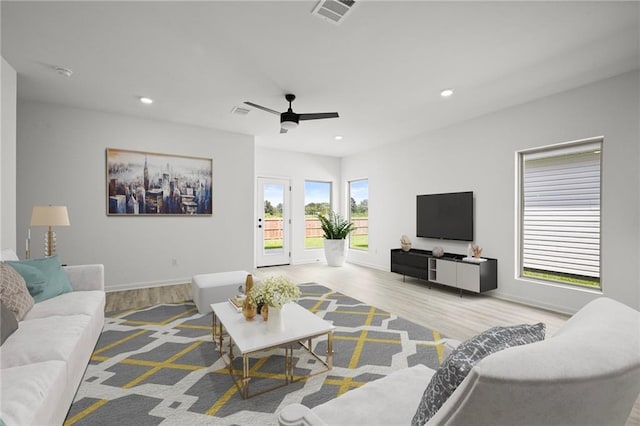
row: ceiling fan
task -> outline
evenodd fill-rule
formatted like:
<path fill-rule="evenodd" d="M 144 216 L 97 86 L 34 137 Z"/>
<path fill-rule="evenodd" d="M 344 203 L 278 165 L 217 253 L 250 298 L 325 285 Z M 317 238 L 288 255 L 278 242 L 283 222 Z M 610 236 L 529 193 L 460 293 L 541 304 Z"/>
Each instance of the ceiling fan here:
<path fill-rule="evenodd" d="M 322 113 L 312 113 L 300 114 L 293 112 L 291 104 L 297 97 L 293 94 L 286 94 L 285 98 L 289 103 L 289 107 L 287 111 L 281 113 L 272 109 L 250 102 L 245 101 L 244 103 L 251 106 L 280 116 L 280 122 L 281 128 L 280 133 L 287 133 L 287 131 L 296 128 L 298 125 L 300 120 L 310 120 L 332 118 L 338 118 L 339 116 L 337 112 Z"/>

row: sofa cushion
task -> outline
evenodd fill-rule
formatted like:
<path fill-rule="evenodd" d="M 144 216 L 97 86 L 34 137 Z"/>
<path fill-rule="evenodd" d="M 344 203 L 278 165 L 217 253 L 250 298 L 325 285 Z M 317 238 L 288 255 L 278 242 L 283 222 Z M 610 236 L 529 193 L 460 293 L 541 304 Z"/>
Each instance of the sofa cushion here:
<path fill-rule="evenodd" d="M 53 418 L 59 418 L 53 414 L 62 410 L 67 411 L 69 407 L 60 407 L 60 394 L 67 387 L 66 376 L 67 365 L 62 361 L 47 361 L 49 362 L 38 363 L 0 370 L 0 392 L 2 396 L 2 403 L 0 407 L 0 417 L 9 425 L 38 425 L 53 424 Z"/>
<path fill-rule="evenodd" d="M 18 322 L 14 314 L 5 304 L 0 301 L 0 345 L 12 334 L 18 329 Z"/>
<path fill-rule="evenodd" d="M 26 314 L 34 306 L 34 300 L 28 291 L 24 278 L 11 266 L 3 262 L 0 265 L 0 299 L 14 314 L 18 321 L 22 320 Z"/>
<path fill-rule="evenodd" d="M 509 347 L 517 346 L 544 340 L 545 334 L 545 326 L 542 322 L 534 325 L 521 325 L 506 327 L 494 327 L 460 344 L 449 356 L 431 379 L 423 394 L 422 399 L 414 416 L 411 424 L 420 426 L 425 424 L 447 400 L 478 362 L 489 355 Z"/>
<path fill-rule="evenodd" d="M 328 425 L 340 425 L 345 424 L 345 413 L 349 413 L 349 418 L 358 419 L 357 423 L 348 423 L 363 425 L 408 425 L 420 401 L 420 393 L 428 383 L 435 371 L 421 364 L 411 367 L 398 370 L 382 378 L 372 381 L 361 387 L 349 391 L 339 397 L 317 406 L 311 410 Z"/>
<path fill-rule="evenodd" d="M 59 316 L 21 321 L 20 330 L 4 343 L 1 348 L 0 368 L 7 368 L 52 360 L 66 361 L 73 365 L 77 365 L 76 358 L 81 355 L 78 350 L 81 346 L 85 350 L 82 343 L 85 339 L 84 335 L 89 332 L 88 327 L 91 318 L 86 315 L 76 315 L 72 316 Z M 93 346 L 89 346 L 89 351 Z"/>
<path fill-rule="evenodd" d="M 75 292 L 66 293 L 51 299 L 46 300 L 36 304 L 27 314 L 23 320 L 28 320 L 58 316 L 67 316 L 80 314 L 91 316 L 103 316 L 105 300 L 105 293 L 101 291 L 73 291 Z"/>
<path fill-rule="evenodd" d="M 36 303 L 40 302 L 65 293 L 73 291 L 73 289 L 57 255 L 38 259 L 19 261 L 8 261 L 7 263 L 16 269 L 25 280 L 29 291 Z"/>

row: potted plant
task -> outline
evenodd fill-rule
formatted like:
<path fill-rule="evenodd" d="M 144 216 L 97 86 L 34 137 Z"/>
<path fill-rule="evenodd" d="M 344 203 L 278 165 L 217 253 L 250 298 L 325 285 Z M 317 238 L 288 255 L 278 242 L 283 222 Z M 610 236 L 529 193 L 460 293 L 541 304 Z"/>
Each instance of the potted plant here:
<path fill-rule="evenodd" d="M 347 250 L 346 239 L 350 232 L 354 230 L 354 224 L 335 212 L 330 212 L 328 216 L 321 214 L 318 215 L 325 238 L 324 245 L 326 259 L 329 266 L 343 266 L 346 260 Z"/>

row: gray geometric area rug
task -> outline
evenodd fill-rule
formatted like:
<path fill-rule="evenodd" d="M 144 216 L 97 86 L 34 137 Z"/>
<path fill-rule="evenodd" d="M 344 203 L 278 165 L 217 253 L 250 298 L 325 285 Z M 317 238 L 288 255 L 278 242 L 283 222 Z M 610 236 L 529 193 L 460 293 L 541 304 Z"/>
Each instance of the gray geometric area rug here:
<path fill-rule="evenodd" d="M 333 352 L 333 369 L 245 400 L 241 396 L 211 338 L 212 314 L 200 315 L 193 303 L 159 305 L 137 310 L 108 313 L 104 328 L 64 425 L 276 425 L 277 421 L 275 414 L 286 405 L 297 402 L 313 407 L 396 370 L 421 363 L 435 369 L 442 363 L 443 343 L 439 333 L 408 321 L 318 284 L 302 284 L 299 304 L 334 324 Z M 250 358 L 251 391 L 284 381 L 284 350 L 275 349 Z M 294 376 L 304 376 L 324 367 L 304 349 L 295 349 L 294 354 Z M 314 340 L 314 351 L 322 357 L 326 354 L 327 340 L 325 336 Z M 234 365 L 234 369 L 241 373 L 241 366 Z"/>

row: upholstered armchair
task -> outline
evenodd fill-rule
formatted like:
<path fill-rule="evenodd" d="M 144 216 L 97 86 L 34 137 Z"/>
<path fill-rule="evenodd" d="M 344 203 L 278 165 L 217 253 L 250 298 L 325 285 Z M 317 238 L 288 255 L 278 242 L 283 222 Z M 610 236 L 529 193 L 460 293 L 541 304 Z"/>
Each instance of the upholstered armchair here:
<path fill-rule="evenodd" d="M 555 335 L 539 342 L 508 348 L 489 355 L 474 366 L 467 376 L 436 413 L 428 420 L 427 425 L 490 425 L 494 426 L 533 425 L 624 425 L 640 392 L 640 313 L 617 301 L 603 297 L 589 303 L 567 321 Z M 303 425 L 409 425 L 420 403 L 423 393 L 435 371 L 421 365 L 402 370 L 353 390 L 335 399 L 310 409 L 300 404 L 289 405 L 279 412 L 278 419 L 282 426 Z"/>

